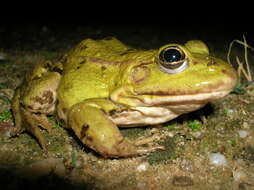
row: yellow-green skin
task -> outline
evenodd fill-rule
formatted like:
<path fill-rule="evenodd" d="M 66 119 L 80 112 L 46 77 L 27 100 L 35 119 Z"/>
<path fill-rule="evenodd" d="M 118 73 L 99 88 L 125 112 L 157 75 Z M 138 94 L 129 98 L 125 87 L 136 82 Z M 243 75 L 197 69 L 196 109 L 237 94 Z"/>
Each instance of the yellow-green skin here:
<path fill-rule="evenodd" d="M 12 107 L 15 118 L 16 127 L 13 134 L 19 133 L 25 129 L 31 132 L 38 140 L 42 147 L 46 149 L 47 142 L 41 133 L 39 126 L 50 131 L 51 127 L 48 122 L 46 115 L 56 114 L 65 127 L 72 129 L 80 140 L 86 145 L 105 157 L 125 157 L 145 154 L 163 148 L 162 146 L 143 147 L 142 145 L 154 140 L 153 138 L 131 141 L 123 137 L 117 127 L 139 126 L 157 124 L 170 120 L 184 113 L 198 109 L 209 102 L 223 97 L 231 91 L 235 84 L 237 78 L 235 70 L 227 63 L 218 58 L 210 56 L 208 48 L 202 41 L 192 40 L 183 45 L 173 44 L 184 52 L 188 62 L 188 68 L 181 72 L 172 74 L 160 70 L 158 60 L 158 55 L 167 45 L 162 47 L 158 50 L 137 50 L 129 47 L 114 38 L 100 40 L 94 40 L 88 39 L 83 41 L 63 57 L 60 61 L 53 63 L 48 61 L 38 64 L 21 87 L 16 91 Z"/>

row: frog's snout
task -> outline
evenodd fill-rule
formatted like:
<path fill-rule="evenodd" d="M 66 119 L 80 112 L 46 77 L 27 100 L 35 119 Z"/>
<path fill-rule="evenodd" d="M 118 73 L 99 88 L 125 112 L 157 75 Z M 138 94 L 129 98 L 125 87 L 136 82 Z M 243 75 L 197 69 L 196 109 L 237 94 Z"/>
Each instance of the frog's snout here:
<path fill-rule="evenodd" d="M 221 71 L 225 76 L 226 74 L 226 78 L 228 78 L 229 84 L 231 87 L 232 88 L 234 88 L 237 82 L 238 78 L 238 76 L 236 71 L 231 65 L 229 69 L 222 69 Z"/>

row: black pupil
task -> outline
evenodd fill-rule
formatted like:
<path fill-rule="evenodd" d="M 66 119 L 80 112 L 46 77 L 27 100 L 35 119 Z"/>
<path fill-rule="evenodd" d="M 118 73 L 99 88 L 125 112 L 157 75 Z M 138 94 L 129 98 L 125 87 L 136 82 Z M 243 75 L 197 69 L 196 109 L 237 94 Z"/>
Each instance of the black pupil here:
<path fill-rule="evenodd" d="M 174 49 L 169 49 L 165 51 L 164 51 L 163 55 L 164 61 L 169 62 L 175 62 L 180 61 L 182 57 L 181 52 L 178 51 L 180 50 Z"/>

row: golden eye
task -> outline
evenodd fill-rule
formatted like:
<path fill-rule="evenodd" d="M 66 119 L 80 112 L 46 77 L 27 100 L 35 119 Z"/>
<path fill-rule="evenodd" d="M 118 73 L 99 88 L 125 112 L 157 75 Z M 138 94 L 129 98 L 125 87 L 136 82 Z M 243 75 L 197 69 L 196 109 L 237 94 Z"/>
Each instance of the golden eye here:
<path fill-rule="evenodd" d="M 179 48 L 176 46 L 170 46 L 166 47 L 160 51 L 158 57 L 157 56 L 157 61 L 161 70 L 162 71 L 167 73 L 172 74 L 176 73 L 181 72 L 187 68 L 188 66 L 188 64 L 185 53 Z"/>

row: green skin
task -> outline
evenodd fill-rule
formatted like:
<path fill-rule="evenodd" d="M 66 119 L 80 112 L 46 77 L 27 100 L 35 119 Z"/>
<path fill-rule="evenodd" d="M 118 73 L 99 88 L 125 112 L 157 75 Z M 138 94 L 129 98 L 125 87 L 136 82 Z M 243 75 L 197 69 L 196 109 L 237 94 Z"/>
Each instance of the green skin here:
<path fill-rule="evenodd" d="M 29 131 L 36 137 L 43 148 L 47 150 L 47 142 L 41 132 L 39 127 L 46 128 L 50 133 L 51 127 L 46 116 L 55 114 L 65 127 L 73 130 L 81 142 L 105 157 L 127 157 L 141 155 L 165 148 L 159 145 L 147 146 L 142 146 L 157 139 L 152 137 L 131 141 L 123 137 L 117 127 L 125 127 L 151 125 L 165 122 L 185 113 L 198 109 L 209 102 L 223 97 L 229 93 L 235 85 L 237 77 L 235 71 L 229 64 L 218 58 L 210 56 L 207 46 L 201 41 L 194 40 L 188 41 L 185 45 L 171 44 L 162 47 L 158 50 L 150 50 L 146 51 L 133 49 L 123 44 L 115 38 L 96 40 L 87 39 L 83 41 L 68 53 L 58 62 L 53 63 L 49 61 L 43 62 L 37 65 L 21 87 L 17 89 L 14 97 L 12 107 L 15 118 L 15 130 L 11 133 L 15 135 L 25 130 Z M 160 69 L 158 57 L 161 52 L 169 46 L 175 46 L 183 52 L 188 63 L 188 67 L 181 72 L 170 74 Z"/>

